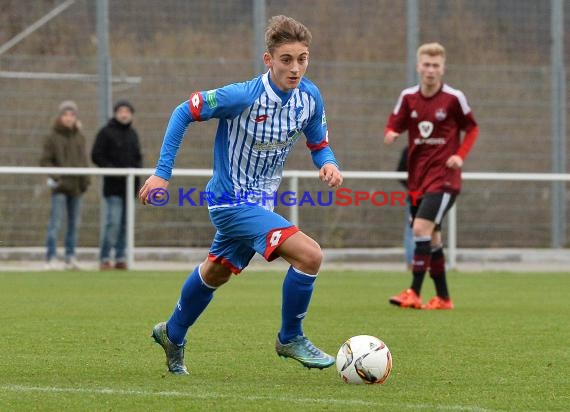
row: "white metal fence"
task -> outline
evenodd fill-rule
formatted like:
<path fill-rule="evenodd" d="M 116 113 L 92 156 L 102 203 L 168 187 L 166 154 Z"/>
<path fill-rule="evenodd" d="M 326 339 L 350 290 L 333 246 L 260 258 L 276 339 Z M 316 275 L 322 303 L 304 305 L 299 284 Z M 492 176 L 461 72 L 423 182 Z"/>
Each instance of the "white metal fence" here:
<path fill-rule="evenodd" d="M 88 149 L 109 112 L 102 107 L 119 98 L 129 99 L 136 108 L 134 125 L 139 132 L 147 167 L 156 159 L 171 110 L 196 90 L 207 90 L 251 78 L 261 71 L 264 26 L 269 15 L 287 14 L 307 24 L 313 34 L 311 61 L 307 76 L 318 85 L 325 99 L 331 146 L 344 170 L 394 170 L 403 144 L 389 149 L 380 143 L 387 118 L 401 90 L 414 82 L 416 44 L 438 40 L 448 51 L 446 82 L 465 92 L 480 127 L 480 136 L 464 170 L 479 171 L 566 173 L 570 149 L 566 124 L 570 111 L 567 89 L 570 60 L 569 46 L 570 0 L 412 0 L 395 2 L 391 0 L 313 0 L 304 2 L 292 0 L 121 0 L 20 0 L 0 2 L 0 166 L 36 166 L 41 155 L 41 140 L 49 132 L 60 101 L 70 99 L 77 102 Z M 491 247 L 542 248 L 552 246 L 570 247 L 570 211 L 565 202 L 570 188 L 564 183 L 467 181 L 458 203 L 459 235 L 461 247 Z M 358 207 L 303 208 L 300 218 L 302 228 L 326 247 L 393 247 L 400 244 L 404 213 L 397 208 L 378 208 L 370 204 Z M 19 180 L 7 175 L 0 186 L 0 244 L 8 246 L 40 245 L 42 234 L 38 229 L 48 220 L 47 188 L 40 176 L 20 176 Z M 143 210 L 137 205 L 137 218 L 146 223 L 135 232 L 138 246 L 206 246 L 213 233 L 206 210 L 168 207 Z M 217 122 L 206 122 L 189 127 L 176 167 L 206 169 L 212 166 L 212 142 Z M 95 179 L 86 195 L 80 244 L 94 246 L 98 243 L 100 179 Z M 399 190 L 397 181 L 366 179 L 349 183 L 352 190 Z M 296 148 L 287 159 L 287 169 L 303 170 L 312 168 L 307 151 Z M 182 184 L 204 185 L 206 177 L 189 177 L 176 180 Z M 306 178 L 298 182 L 301 190 L 318 187 L 319 182 Z M 108 20 L 100 11 L 108 2 Z"/>
<path fill-rule="evenodd" d="M 0 167 L 0 176 L 7 175 L 46 175 L 51 174 L 64 175 L 127 176 L 127 193 L 133 193 L 135 189 L 135 176 L 148 176 L 154 173 L 154 169 L 132 169 L 110 168 L 103 169 L 91 168 L 59 168 L 37 167 Z M 463 180 L 513 182 L 570 182 L 570 174 L 534 173 L 499 173 L 489 172 L 485 173 L 463 172 Z M 403 179 L 407 176 L 405 172 L 360 171 L 343 171 L 344 185 L 349 188 L 352 181 L 362 179 L 389 180 Z M 136 209 L 135 204 L 136 200 L 131 196 L 127 196 L 127 257 L 129 267 L 133 267 L 134 263 Z M 459 224 L 457 220 L 457 210 L 455 206 L 449 212 L 446 247 L 447 245 L 449 267 L 455 267 L 457 254 L 457 229 Z M 294 193 L 298 193 L 300 179 L 318 179 L 318 171 L 294 170 L 284 171 L 284 177 L 288 184 L 288 190 Z M 173 177 L 209 177 L 213 171 L 209 169 L 174 169 Z M 298 225 L 300 209 L 296 201 L 289 209 L 289 218 L 291 222 Z M 521 222 L 521 224 L 532 224 L 529 222 Z"/>

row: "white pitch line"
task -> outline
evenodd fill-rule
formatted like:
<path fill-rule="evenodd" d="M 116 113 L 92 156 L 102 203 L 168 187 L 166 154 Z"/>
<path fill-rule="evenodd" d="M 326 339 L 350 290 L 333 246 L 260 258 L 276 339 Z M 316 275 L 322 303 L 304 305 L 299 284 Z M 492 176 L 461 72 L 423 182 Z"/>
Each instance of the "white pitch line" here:
<path fill-rule="evenodd" d="M 15 392 L 76 393 L 87 394 L 118 395 L 123 396 L 127 395 L 151 397 L 179 397 L 197 399 L 236 399 L 248 401 L 261 401 L 274 400 L 284 402 L 323 404 L 345 405 L 350 406 L 360 405 L 365 406 L 388 406 L 396 408 L 436 410 L 447 411 L 476 412 L 493 412 L 490 410 L 475 406 L 469 406 L 455 405 L 441 406 L 429 404 L 424 404 L 376 402 L 355 399 L 351 400 L 328 398 L 330 399 L 318 398 L 297 398 L 282 396 L 252 396 L 232 395 L 213 393 L 203 393 L 199 394 L 174 391 L 151 391 L 131 389 L 93 388 L 55 387 L 48 386 L 44 387 L 17 385 L 4 385 L 0 387 L 0 391 Z"/>

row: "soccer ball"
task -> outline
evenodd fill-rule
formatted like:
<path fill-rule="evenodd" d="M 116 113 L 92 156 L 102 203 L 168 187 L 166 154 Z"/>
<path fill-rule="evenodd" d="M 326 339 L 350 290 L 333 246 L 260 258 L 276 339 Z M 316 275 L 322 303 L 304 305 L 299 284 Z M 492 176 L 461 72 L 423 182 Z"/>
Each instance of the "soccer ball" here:
<path fill-rule="evenodd" d="M 337 354 L 336 361 L 336 367 L 340 377 L 347 383 L 356 384 L 383 384 L 387 379 L 390 373 L 392 365 L 392 359 L 390 351 L 384 342 L 374 336 L 364 335 L 358 335 L 350 338 L 341 346 Z"/>

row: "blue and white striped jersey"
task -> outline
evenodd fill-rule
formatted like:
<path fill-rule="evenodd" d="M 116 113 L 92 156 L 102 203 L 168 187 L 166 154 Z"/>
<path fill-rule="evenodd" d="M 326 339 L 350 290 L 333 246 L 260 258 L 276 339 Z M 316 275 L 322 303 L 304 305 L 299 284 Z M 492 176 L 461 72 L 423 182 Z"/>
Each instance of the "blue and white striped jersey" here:
<path fill-rule="evenodd" d="M 270 200 L 276 193 L 282 177 L 283 168 L 287 157 L 301 133 L 305 134 L 307 145 L 311 152 L 315 166 L 320 169 L 326 163 L 338 164 L 328 144 L 328 133 L 324 105 L 318 88 L 310 81 L 303 77 L 298 88 L 288 92 L 282 92 L 273 84 L 268 72 L 249 81 L 231 84 L 217 89 L 192 93 L 188 101 L 183 103 L 175 109 L 168 125 L 155 174 L 165 179 L 170 179 L 175 157 L 188 124 L 195 121 L 204 121 L 213 118 L 220 119 L 215 139 L 213 175 L 206 188 L 210 195 L 210 207 L 225 207 L 245 201 L 256 202 L 272 210 L 273 205 Z"/>

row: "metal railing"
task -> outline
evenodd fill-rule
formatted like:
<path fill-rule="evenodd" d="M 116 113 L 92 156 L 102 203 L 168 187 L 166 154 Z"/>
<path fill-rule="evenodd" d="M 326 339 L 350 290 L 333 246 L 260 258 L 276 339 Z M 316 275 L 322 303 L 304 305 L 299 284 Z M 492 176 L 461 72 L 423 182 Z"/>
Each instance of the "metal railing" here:
<path fill-rule="evenodd" d="M 127 193 L 133 193 L 135 189 L 135 176 L 151 176 L 155 170 L 150 168 L 139 169 L 127 168 L 69 168 L 47 167 L 0 167 L 0 175 L 47 175 L 51 174 L 60 175 L 122 176 L 127 176 Z M 570 182 L 570 174 L 538 173 L 522 173 L 464 172 L 462 176 L 464 180 L 489 181 L 527 181 L 550 182 Z M 131 196 L 127 196 L 126 202 L 127 208 L 127 263 L 129 267 L 134 267 L 135 231 L 135 199 Z M 448 264 L 450 268 L 455 267 L 457 262 L 457 211 L 455 205 L 448 213 L 448 236 L 447 240 Z M 406 178 L 407 172 L 355 171 L 342 171 L 345 183 L 352 179 L 400 180 Z M 318 171 L 294 170 L 284 171 L 283 177 L 289 180 L 289 191 L 298 193 L 299 179 L 309 178 L 314 179 L 318 178 Z M 212 173 L 212 169 L 175 169 L 172 176 L 197 177 L 209 177 Z M 299 218 L 299 209 L 296 203 L 290 206 L 289 221 L 298 226 Z"/>

